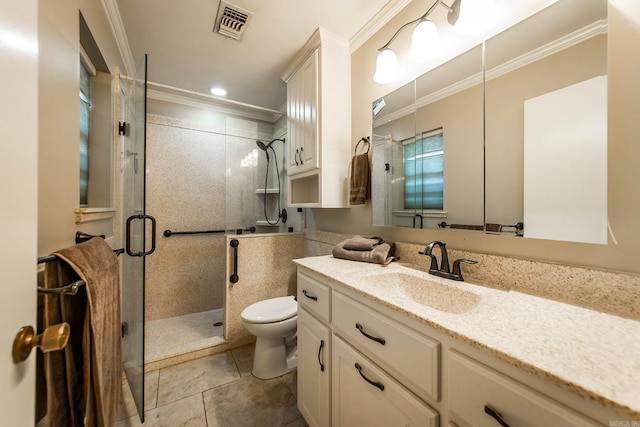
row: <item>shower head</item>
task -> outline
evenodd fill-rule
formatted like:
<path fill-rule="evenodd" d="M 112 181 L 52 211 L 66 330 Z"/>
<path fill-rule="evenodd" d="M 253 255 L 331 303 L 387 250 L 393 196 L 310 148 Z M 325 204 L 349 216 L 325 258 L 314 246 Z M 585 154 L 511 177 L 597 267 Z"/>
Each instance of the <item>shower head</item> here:
<path fill-rule="evenodd" d="M 258 147 L 262 150 L 266 152 L 271 147 L 274 142 L 279 141 L 284 143 L 286 141 L 285 140 L 280 138 L 276 138 L 267 143 L 264 143 L 266 142 L 260 140 L 256 140 L 256 143 Z"/>

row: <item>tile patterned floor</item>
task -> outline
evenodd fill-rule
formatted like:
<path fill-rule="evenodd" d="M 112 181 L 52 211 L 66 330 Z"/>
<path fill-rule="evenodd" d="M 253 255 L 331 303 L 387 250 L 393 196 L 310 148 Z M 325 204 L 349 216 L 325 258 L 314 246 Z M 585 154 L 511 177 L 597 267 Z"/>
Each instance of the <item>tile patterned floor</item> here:
<path fill-rule="evenodd" d="M 248 427 L 257 426 L 308 427 L 297 408 L 296 396 L 297 392 L 295 371 L 284 376 L 269 380 L 260 380 L 251 375 L 254 345 L 250 344 L 227 352 L 190 361 L 151 372 L 146 374 L 145 387 L 145 424 L 140 423 L 128 386 L 123 380 L 123 399 L 117 427 L 141 426 L 186 427 Z"/>

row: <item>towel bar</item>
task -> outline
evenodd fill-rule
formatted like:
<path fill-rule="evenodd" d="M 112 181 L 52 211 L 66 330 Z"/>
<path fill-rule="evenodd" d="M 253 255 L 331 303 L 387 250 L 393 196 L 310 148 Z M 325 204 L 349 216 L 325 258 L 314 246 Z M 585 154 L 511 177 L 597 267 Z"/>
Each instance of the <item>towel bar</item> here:
<path fill-rule="evenodd" d="M 48 295 L 76 295 L 78 291 L 81 286 L 85 285 L 85 283 L 82 279 L 61 287 L 57 288 L 45 288 L 38 286 L 37 289 L 38 293 Z M 37 260 L 37 264 L 41 264 L 54 261 L 58 259 L 55 255 L 50 255 L 46 256 L 40 257 Z M 113 251 L 117 257 L 124 252 L 124 249 L 118 249 Z"/>
<path fill-rule="evenodd" d="M 173 235 L 185 235 L 206 234 L 220 234 L 227 233 L 228 230 L 214 230 L 192 231 L 172 231 L 167 229 L 163 233 L 164 237 L 169 237 Z M 235 234 L 242 234 L 243 231 L 251 232 L 252 233 L 256 231 L 256 227 L 250 227 L 245 229 L 237 229 Z"/>

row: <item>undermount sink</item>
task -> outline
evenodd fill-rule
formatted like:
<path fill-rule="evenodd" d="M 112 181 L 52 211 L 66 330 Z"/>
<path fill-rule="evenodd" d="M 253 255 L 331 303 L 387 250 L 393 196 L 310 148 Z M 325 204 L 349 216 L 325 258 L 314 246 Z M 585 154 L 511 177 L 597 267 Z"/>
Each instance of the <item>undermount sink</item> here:
<path fill-rule="evenodd" d="M 449 285 L 417 276 L 400 272 L 386 272 L 366 276 L 367 282 L 383 287 L 389 291 L 395 290 L 400 294 L 417 303 L 440 311 L 457 314 L 466 313 L 475 307 L 480 301 L 480 295 L 468 290 L 462 289 L 453 284 Z"/>

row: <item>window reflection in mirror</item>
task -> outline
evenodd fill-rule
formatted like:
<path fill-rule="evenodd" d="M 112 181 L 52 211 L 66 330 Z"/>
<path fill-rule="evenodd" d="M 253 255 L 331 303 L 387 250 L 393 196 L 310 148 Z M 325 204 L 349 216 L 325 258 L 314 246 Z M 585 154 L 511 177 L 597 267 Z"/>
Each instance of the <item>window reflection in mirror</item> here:
<path fill-rule="evenodd" d="M 606 149 L 607 2 L 603 0 L 562 0 L 487 41 L 485 53 L 486 75 L 486 222 L 494 226 L 493 231 L 538 238 L 606 244 L 606 161 Z M 524 229 L 504 226 L 523 223 Z M 599 87 L 590 93 L 593 83 Z"/>
<path fill-rule="evenodd" d="M 484 217 L 483 110 L 482 77 L 482 46 L 476 46 L 444 64 L 430 71 L 416 79 L 416 126 L 418 134 L 434 129 L 442 129 L 444 154 L 443 161 L 444 178 L 443 194 L 444 204 L 439 210 L 424 205 L 422 212 L 425 228 L 441 228 L 475 230 L 483 230 Z M 432 164 L 431 169 L 422 171 L 424 177 L 437 172 L 438 166 Z"/>

